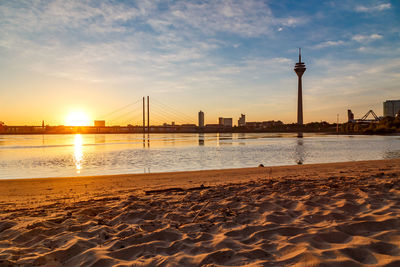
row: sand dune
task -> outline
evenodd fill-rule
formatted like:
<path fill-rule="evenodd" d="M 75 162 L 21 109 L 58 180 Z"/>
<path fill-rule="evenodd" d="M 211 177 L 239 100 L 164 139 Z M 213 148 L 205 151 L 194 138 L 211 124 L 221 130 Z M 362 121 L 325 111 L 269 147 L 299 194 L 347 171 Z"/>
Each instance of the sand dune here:
<path fill-rule="evenodd" d="M 214 266 L 218 265 L 275 266 L 400 266 L 400 160 L 377 161 L 213 171 L 124 176 L 79 178 L 73 181 L 66 179 L 49 179 L 0 182 L 0 266 L 24 265 L 67 266 Z M 180 186 L 184 191 L 168 191 L 145 194 L 145 190 Z M 196 187 L 203 183 L 210 188 L 190 190 L 185 189 Z"/>

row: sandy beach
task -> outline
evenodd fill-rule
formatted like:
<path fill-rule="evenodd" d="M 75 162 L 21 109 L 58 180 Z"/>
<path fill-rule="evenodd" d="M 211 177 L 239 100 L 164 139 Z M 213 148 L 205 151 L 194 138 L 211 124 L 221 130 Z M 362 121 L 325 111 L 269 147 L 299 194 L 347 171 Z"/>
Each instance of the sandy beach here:
<path fill-rule="evenodd" d="M 238 266 L 400 266 L 400 159 L 387 160 L 254 168 L 185 172 L 84 177 L 7 180 L 0 180 L 0 266 L 206 266 L 230 265 Z"/>

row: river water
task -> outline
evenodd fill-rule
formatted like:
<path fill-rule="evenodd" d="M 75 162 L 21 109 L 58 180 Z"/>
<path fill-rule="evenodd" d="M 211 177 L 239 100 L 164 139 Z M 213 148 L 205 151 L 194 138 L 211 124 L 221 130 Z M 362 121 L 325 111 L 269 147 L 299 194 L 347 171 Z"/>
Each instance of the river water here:
<path fill-rule="evenodd" d="M 116 174 L 214 169 L 248 167 L 255 167 L 261 164 L 268 166 L 334 162 L 400 158 L 400 136 L 363 136 L 308 134 L 304 134 L 303 138 L 299 138 L 296 134 L 278 133 L 243 133 L 231 134 L 152 134 L 143 136 L 143 134 L 36 135 L 0 135 L 0 179 L 15 178 L 27 178 Z"/>

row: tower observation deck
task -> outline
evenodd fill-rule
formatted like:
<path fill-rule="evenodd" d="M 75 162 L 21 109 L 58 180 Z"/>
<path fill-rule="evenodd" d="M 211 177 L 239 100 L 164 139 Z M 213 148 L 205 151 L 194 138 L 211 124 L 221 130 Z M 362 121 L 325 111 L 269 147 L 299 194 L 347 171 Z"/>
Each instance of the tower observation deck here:
<path fill-rule="evenodd" d="M 295 66 L 294 70 L 296 73 L 298 77 L 298 101 L 297 120 L 297 124 L 302 125 L 303 125 L 303 114 L 302 87 L 302 76 L 306 70 L 305 63 L 301 61 L 301 48 L 299 48 L 299 62 L 296 63 Z"/>

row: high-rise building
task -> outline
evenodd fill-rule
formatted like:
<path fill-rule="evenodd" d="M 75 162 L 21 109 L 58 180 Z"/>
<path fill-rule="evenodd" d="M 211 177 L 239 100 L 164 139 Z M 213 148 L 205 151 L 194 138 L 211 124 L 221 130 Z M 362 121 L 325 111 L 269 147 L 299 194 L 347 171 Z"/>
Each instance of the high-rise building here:
<path fill-rule="evenodd" d="M 240 127 L 244 127 L 246 124 L 245 118 L 245 114 L 241 114 L 241 116 L 238 120 L 238 126 Z"/>
<path fill-rule="evenodd" d="M 303 115 L 302 88 L 302 76 L 306 70 L 305 63 L 303 62 L 301 62 L 301 50 L 299 47 L 299 62 L 295 64 L 295 66 L 294 70 L 296 73 L 298 77 L 298 103 L 297 120 L 297 124 L 302 125 L 303 125 Z"/>
<path fill-rule="evenodd" d="M 219 117 L 219 125 L 225 127 L 232 127 L 232 123 L 233 125 L 232 120 L 233 122 L 232 118 L 227 118 Z"/>
<path fill-rule="evenodd" d="M 199 110 L 198 117 L 198 126 L 201 128 L 205 127 L 204 126 L 204 112 L 200 111 Z"/>
<path fill-rule="evenodd" d="M 349 108 L 348 113 L 348 122 L 354 122 L 354 114 Z"/>
<path fill-rule="evenodd" d="M 384 117 L 388 116 L 395 117 L 398 112 L 399 112 L 400 108 L 400 100 L 388 100 L 383 103 L 383 113 Z"/>

